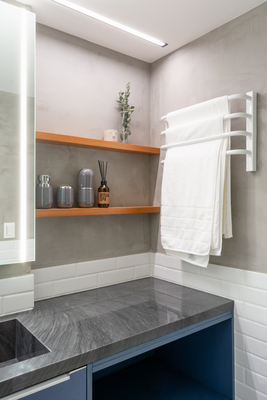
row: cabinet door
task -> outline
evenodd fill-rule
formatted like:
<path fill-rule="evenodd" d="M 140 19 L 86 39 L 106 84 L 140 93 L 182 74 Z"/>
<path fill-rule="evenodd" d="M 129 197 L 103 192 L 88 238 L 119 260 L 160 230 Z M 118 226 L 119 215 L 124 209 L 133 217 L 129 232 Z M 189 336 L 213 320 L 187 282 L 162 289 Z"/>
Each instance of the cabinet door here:
<path fill-rule="evenodd" d="M 7 400 L 17 400 L 21 399 L 26 400 L 86 400 L 86 366 L 84 368 L 74 371 L 69 374 L 64 375 L 47 381 L 37 385 L 31 387 L 9 396 L 7 396 Z"/>

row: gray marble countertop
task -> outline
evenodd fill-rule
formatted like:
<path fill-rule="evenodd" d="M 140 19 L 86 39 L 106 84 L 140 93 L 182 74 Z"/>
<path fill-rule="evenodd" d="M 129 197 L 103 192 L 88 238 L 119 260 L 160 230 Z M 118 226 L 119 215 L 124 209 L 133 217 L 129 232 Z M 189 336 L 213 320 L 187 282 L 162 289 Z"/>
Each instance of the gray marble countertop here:
<path fill-rule="evenodd" d="M 0 398 L 14 392 L 71 371 L 92 362 L 143 343 L 210 318 L 232 310 L 235 303 L 231 300 L 153 278 L 147 278 L 139 280 L 36 302 L 33 310 L 0 318 L 0 322 L 6 320 L 17 319 L 48 348 L 50 352 L 18 363 L 0 368 Z"/>

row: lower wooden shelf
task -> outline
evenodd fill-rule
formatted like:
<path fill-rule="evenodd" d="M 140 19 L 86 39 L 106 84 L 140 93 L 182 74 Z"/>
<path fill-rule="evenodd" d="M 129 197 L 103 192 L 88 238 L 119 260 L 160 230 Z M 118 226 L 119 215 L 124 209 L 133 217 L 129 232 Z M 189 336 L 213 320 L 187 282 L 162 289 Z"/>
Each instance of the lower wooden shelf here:
<path fill-rule="evenodd" d="M 127 207 L 117 207 L 99 208 L 95 207 L 89 208 L 62 208 L 40 209 L 36 209 L 36 217 L 43 217 L 78 216 L 101 215 L 109 215 L 130 214 L 153 213 L 160 213 L 160 206 L 129 206 Z"/>

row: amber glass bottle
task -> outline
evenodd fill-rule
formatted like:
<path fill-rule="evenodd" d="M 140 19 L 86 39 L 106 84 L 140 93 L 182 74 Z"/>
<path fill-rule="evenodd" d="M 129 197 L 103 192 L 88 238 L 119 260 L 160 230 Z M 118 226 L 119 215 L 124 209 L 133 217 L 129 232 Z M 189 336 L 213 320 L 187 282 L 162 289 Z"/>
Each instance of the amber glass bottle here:
<path fill-rule="evenodd" d="M 101 181 L 101 185 L 98 189 L 98 207 L 102 208 L 106 208 L 109 207 L 109 188 L 107 185 L 107 181 L 103 180 Z"/>

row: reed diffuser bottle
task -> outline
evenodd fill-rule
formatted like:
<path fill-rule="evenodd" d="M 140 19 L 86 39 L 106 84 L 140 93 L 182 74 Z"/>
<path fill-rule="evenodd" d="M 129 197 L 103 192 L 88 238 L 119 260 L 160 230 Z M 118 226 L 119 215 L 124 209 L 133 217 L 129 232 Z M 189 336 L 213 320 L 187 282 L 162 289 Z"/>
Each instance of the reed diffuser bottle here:
<path fill-rule="evenodd" d="M 106 166 L 104 161 L 100 161 L 98 160 L 99 167 L 101 178 L 101 185 L 98 189 L 98 207 L 102 208 L 106 208 L 109 207 L 109 188 L 107 185 L 106 177 L 107 175 L 107 166 L 108 162 L 106 162 Z"/>

